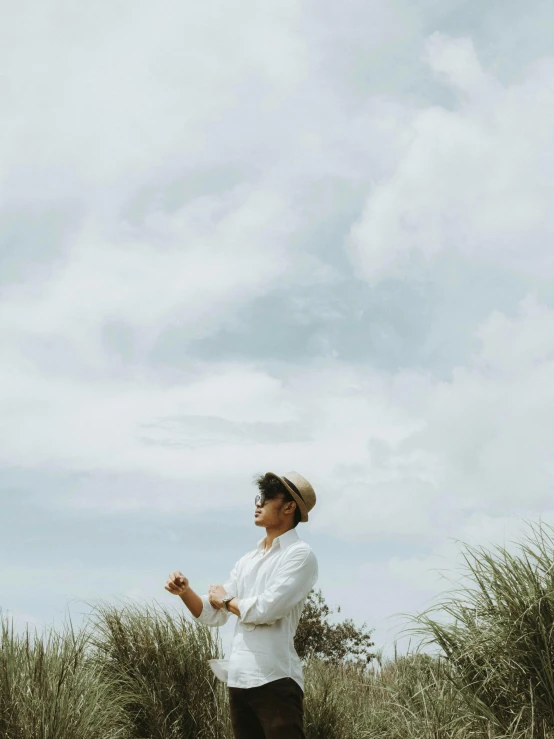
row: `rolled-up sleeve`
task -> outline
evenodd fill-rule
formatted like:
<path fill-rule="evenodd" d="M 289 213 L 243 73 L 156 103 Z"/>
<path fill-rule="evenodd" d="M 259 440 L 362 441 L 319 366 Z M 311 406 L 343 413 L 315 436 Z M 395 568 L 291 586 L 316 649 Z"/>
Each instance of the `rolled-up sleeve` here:
<path fill-rule="evenodd" d="M 200 596 L 203 603 L 203 607 L 201 612 L 198 617 L 192 616 L 194 620 L 207 626 L 212 627 L 219 627 L 225 625 L 231 614 L 226 608 L 222 608 L 218 609 L 212 606 L 209 600 L 209 594 L 205 594 Z M 223 585 L 226 592 L 231 595 L 236 596 L 237 588 L 237 564 L 235 564 L 227 580 Z"/>
<path fill-rule="evenodd" d="M 238 622 L 249 624 L 264 624 L 271 625 L 288 614 L 294 607 L 306 597 L 317 581 L 318 575 L 318 568 L 317 559 L 311 550 L 300 549 L 292 553 L 274 575 L 263 592 L 259 595 L 238 599 L 238 608 L 241 615 Z"/>

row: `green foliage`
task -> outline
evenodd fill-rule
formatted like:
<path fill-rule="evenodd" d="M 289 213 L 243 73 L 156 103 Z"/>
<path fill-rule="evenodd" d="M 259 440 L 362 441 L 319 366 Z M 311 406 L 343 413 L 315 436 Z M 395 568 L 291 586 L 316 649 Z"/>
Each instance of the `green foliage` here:
<path fill-rule="evenodd" d="M 85 632 L 76 633 L 68 626 L 60 633 L 50 630 L 41 636 L 30 633 L 29 629 L 22 635 L 15 633 L 13 625 L 7 618 L 1 617 L 0 624 L 0 738 L 5 739 L 105 739 L 124 739 L 130 736 L 121 698 L 113 683 L 100 679 L 99 671 L 87 656 L 87 636 Z"/>
<path fill-rule="evenodd" d="M 191 738 L 232 739 L 227 691 L 206 666 L 206 658 L 222 656 L 209 628 L 187 620 L 183 611 L 175 613 L 159 607 L 98 605 L 93 612 L 91 630 L 75 635 L 69 628 L 59 635 L 47 631 L 42 637 L 18 636 L 4 624 L 0 656 L 0 738 L 5 739 L 162 739 Z M 435 660 L 424 656 L 399 659 L 369 672 L 361 662 L 334 662 L 311 655 L 305 659 L 305 722 L 307 739 L 361 739 L 366 736 L 385 739 L 433 739 L 473 735 L 452 733 L 453 727 L 471 726 L 473 719 L 464 703 L 456 699 L 454 687 L 441 674 Z"/>
<path fill-rule="evenodd" d="M 529 525 L 529 532 L 513 554 L 500 546 L 489 551 L 481 547 L 464 547 L 464 585 L 417 618 L 417 632 L 424 635 L 427 642 L 440 646 L 453 669 L 450 676 L 476 714 L 481 712 L 499 731 L 516 732 L 525 727 L 541 737 L 554 733 L 554 530 L 545 524 Z"/>
<path fill-rule="evenodd" d="M 334 664 L 313 657 L 309 658 L 306 667 L 305 727 L 307 739 L 434 739 L 490 739 L 484 722 L 472 715 L 456 689 L 447 678 L 448 665 L 444 661 L 422 654 L 411 654 L 392 660 L 385 661 L 381 668 L 368 671 L 353 663 Z"/>
<path fill-rule="evenodd" d="M 133 728 L 133 736 L 154 739 L 221 739 L 228 735 L 228 717 L 223 705 L 222 685 L 208 667 L 207 660 L 211 657 L 222 658 L 222 653 L 209 628 L 186 619 L 184 610 L 174 611 L 159 607 L 130 604 L 119 609 L 111 605 L 97 605 L 93 612 L 95 660 L 104 678 L 118 686 L 118 691 L 124 700 Z"/>
<path fill-rule="evenodd" d="M 355 626 L 352 620 L 348 619 L 341 623 L 333 625 L 329 624 L 326 620 L 331 612 L 324 599 L 320 590 L 310 591 L 299 622 L 294 641 L 296 652 L 303 661 L 310 655 L 314 655 L 325 661 L 337 664 L 351 658 L 355 662 L 361 662 L 367 665 L 376 655 L 370 649 L 375 645 L 371 640 L 371 632 L 364 633 L 365 622 L 360 629 Z M 337 610 L 340 614 L 340 605 Z"/>
<path fill-rule="evenodd" d="M 464 586 L 415 619 L 415 629 L 441 656 L 413 653 L 385 661 L 372 653 L 371 634 L 355 627 L 351 620 L 331 626 L 327 621 L 330 611 L 320 591 L 309 593 L 295 639 L 295 647 L 304 664 L 305 692 L 304 705 L 306 739 L 554 739 L 554 530 L 542 524 L 534 527 L 516 552 L 465 547 Z M 189 619 L 187 611 L 135 604 L 119 607 L 101 604 L 94 608 L 89 627 L 77 634 L 69 627 L 60 632 L 46 631 L 43 635 L 17 634 L 3 618 L 0 645 L 0 739 L 232 739 L 227 689 L 208 668 L 207 658 L 223 656 L 211 629 Z"/>

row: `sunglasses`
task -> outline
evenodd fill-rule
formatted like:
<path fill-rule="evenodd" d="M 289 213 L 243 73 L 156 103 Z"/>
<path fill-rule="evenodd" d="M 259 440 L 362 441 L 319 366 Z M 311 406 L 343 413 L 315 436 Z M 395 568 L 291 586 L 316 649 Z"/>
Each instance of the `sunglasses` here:
<path fill-rule="evenodd" d="M 271 499 L 277 499 L 285 497 L 281 495 L 273 496 L 272 496 L 268 498 L 263 494 L 258 494 L 255 498 L 255 503 L 256 505 L 260 505 L 262 508 L 265 504 L 266 500 Z"/>

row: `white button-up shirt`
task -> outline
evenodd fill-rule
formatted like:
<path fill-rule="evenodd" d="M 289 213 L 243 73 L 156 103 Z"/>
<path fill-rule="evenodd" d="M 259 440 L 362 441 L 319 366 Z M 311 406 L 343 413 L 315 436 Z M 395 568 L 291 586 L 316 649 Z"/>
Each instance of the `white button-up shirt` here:
<path fill-rule="evenodd" d="M 241 616 L 236 621 L 228 667 L 228 686 L 243 688 L 255 687 L 285 677 L 292 677 L 304 691 L 302 663 L 294 647 L 294 638 L 306 598 L 318 580 L 318 565 L 316 557 L 308 543 L 300 539 L 294 527 L 274 539 L 268 552 L 264 554 L 265 537 L 259 541 L 255 549 L 243 556 L 235 565 L 223 586 L 227 593 L 236 597 Z M 195 620 L 210 627 L 222 627 L 232 614 L 225 608 L 218 609 L 210 605 L 208 594 L 200 596 L 203 602 L 202 612 Z"/>

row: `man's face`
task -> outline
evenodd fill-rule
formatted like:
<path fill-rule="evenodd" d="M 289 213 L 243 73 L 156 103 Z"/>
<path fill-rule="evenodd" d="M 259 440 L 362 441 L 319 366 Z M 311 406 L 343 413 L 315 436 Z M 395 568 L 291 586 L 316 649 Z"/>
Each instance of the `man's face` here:
<path fill-rule="evenodd" d="M 274 498 L 266 498 L 265 503 L 262 508 L 262 501 L 258 497 L 256 501 L 255 520 L 255 525 L 266 527 L 280 526 L 286 519 L 291 517 L 285 515 L 282 509 L 286 507 L 283 503 L 284 497 L 282 494 Z"/>

